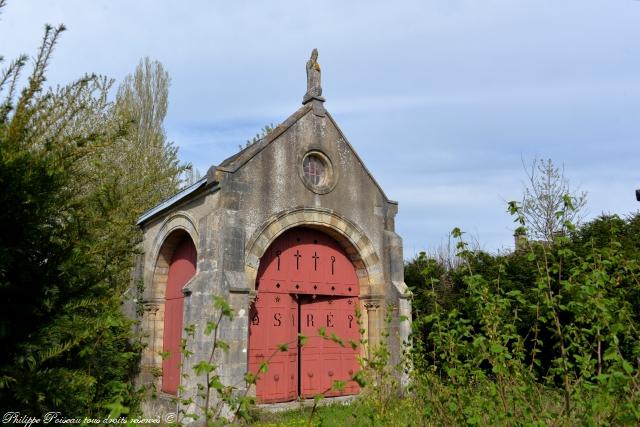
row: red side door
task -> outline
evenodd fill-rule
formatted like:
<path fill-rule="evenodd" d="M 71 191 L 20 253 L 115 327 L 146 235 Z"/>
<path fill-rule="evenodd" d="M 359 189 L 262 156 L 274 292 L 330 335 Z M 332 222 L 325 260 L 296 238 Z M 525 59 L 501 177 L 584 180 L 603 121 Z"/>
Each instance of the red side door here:
<path fill-rule="evenodd" d="M 184 296 L 181 289 L 194 275 L 196 271 L 196 249 L 191 239 L 187 237 L 178 244 L 169 267 L 165 297 L 164 316 L 163 351 L 168 353 L 162 364 L 162 391 L 171 394 L 176 394 L 180 381 L 181 343 L 183 324 L 183 314 Z"/>

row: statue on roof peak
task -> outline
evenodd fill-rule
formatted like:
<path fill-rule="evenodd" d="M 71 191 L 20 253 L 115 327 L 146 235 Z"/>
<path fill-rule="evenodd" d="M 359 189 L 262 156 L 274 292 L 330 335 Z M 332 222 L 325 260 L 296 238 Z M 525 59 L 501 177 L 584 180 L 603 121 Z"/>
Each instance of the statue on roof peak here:
<path fill-rule="evenodd" d="M 303 101 L 303 105 L 313 99 L 324 101 L 322 95 L 320 66 L 317 60 L 318 54 L 318 50 L 314 48 L 309 59 L 306 64 L 307 84 L 307 91 L 304 96 Z"/>

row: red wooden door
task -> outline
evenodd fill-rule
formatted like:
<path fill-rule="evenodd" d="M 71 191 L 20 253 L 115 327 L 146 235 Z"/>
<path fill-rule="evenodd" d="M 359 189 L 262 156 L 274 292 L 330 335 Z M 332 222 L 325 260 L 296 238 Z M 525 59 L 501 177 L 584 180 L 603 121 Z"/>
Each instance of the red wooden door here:
<path fill-rule="evenodd" d="M 353 265 L 344 251 L 335 240 L 319 231 L 305 228 L 295 228 L 285 232 L 275 240 L 261 259 L 257 284 L 258 292 L 270 292 L 317 295 L 354 296 L 359 296 L 358 279 Z"/>
<path fill-rule="evenodd" d="M 293 400 L 297 397 L 298 375 L 297 367 L 298 353 L 297 343 L 298 321 L 298 307 L 296 299 L 290 294 L 262 292 L 257 297 L 250 310 L 249 347 L 249 371 L 259 376 L 256 385 L 256 396 L 259 402 L 263 403 Z M 259 372 L 260 367 L 263 362 L 267 362 L 267 372 Z M 283 344 L 287 344 L 288 350 L 284 352 L 278 348 Z"/>
<path fill-rule="evenodd" d="M 178 244 L 169 267 L 165 297 L 163 343 L 163 351 L 170 355 L 162 361 L 162 391 L 172 394 L 176 394 L 180 381 L 181 343 L 183 323 L 183 310 L 184 296 L 182 292 L 182 288 L 196 272 L 196 249 L 191 239 L 187 237 Z"/>
<path fill-rule="evenodd" d="M 357 358 L 358 350 L 354 351 L 350 345 L 349 340 L 359 343 L 359 335 L 355 315 L 359 294 L 358 279 L 353 265 L 344 251 L 335 240 L 319 231 L 305 228 L 295 228 L 285 232 L 273 242 L 261 260 L 257 283 L 257 298 L 251 309 L 249 333 L 249 365 L 251 372 L 257 372 L 261 362 L 276 352 L 270 362 L 267 374 L 262 374 L 257 384 L 256 394 L 259 402 L 275 402 L 295 399 L 299 395 L 310 397 L 328 390 L 335 380 L 347 381 L 358 369 Z M 334 332 L 345 344 L 344 348 L 333 342 L 319 337 L 318 330 L 321 326 L 325 327 L 328 337 Z M 357 385 L 351 380 L 342 392 L 327 392 L 331 396 L 358 393 Z M 299 331 L 310 338 L 307 343 L 297 351 L 295 344 Z M 283 343 L 289 344 L 289 352 L 277 353 L 277 345 Z M 288 382 L 286 386 L 282 384 L 283 374 Z"/>
<path fill-rule="evenodd" d="M 303 397 L 310 398 L 321 393 L 327 396 L 333 396 L 353 394 L 357 393 L 359 389 L 357 384 L 350 379 L 359 369 L 356 352 L 351 345 L 352 341 L 359 346 L 359 327 L 356 321 L 355 309 L 358 305 L 358 297 L 341 297 L 319 296 L 315 298 L 306 297 L 301 302 L 300 318 L 302 334 L 309 338 L 301 351 L 300 362 L 301 393 Z M 335 381 L 345 381 L 346 387 L 342 390 L 331 390 Z M 332 335 L 339 338 L 343 345 L 331 340 Z M 324 328 L 324 337 L 319 333 L 320 327 Z"/>

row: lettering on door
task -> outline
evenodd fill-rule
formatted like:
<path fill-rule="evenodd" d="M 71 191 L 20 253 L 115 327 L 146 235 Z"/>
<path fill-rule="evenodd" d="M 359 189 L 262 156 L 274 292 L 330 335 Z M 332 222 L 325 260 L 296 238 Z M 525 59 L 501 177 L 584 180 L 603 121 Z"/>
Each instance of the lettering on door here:
<path fill-rule="evenodd" d="M 343 391 L 332 391 L 327 394 L 333 396 L 359 393 L 357 383 L 349 379 L 359 370 L 357 359 L 359 349 L 353 350 L 350 342 L 359 343 L 359 334 L 355 315 L 359 296 L 358 279 L 353 265 L 344 251 L 335 240 L 317 230 L 302 228 L 295 228 L 287 231 L 275 240 L 260 261 L 257 283 L 257 297 L 251 307 L 249 319 L 249 370 L 260 375 L 255 388 L 258 402 L 267 403 L 294 400 L 299 396 L 312 397 L 329 389 L 335 380 L 345 381 L 347 385 Z M 320 327 L 324 328 L 327 337 L 337 336 L 345 343 L 344 347 L 319 335 Z M 259 372 L 260 365 L 270 359 L 267 372 Z M 299 347 L 298 334 L 308 337 L 305 344 Z M 282 344 L 287 344 L 287 352 L 281 352 Z"/>

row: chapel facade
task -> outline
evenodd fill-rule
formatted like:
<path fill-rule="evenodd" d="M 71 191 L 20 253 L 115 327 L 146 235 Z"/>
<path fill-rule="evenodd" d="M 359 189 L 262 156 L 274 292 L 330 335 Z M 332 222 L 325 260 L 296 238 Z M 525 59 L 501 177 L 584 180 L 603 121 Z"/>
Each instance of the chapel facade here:
<path fill-rule="evenodd" d="M 230 345 L 228 352 L 217 353 L 222 382 L 243 388 L 245 372 L 257 373 L 263 361 L 269 360 L 269 369 L 249 391 L 261 403 L 268 404 L 312 397 L 329 389 L 335 380 L 348 382 L 343 390 L 325 392 L 329 396 L 358 394 L 358 384 L 350 379 L 360 369 L 358 358 L 387 338 L 393 365 L 400 361 L 403 342 L 408 341 L 411 310 L 403 274 L 402 240 L 394 230 L 398 204 L 387 197 L 324 106 L 316 49 L 307 63 L 307 90 L 300 108 L 260 140 L 208 170 L 205 177 L 144 214 L 137 222 L 143 231 L 142 253 L 135 273 L 140 286 L 141 328 L 149 340 L 141 364 L 140 381 L 159 390 L 159 404 L 171 410 L 171 397 L 178 394 L 195 395 L 196 385 L 205 381 L 194 374 L 193 365 L 209 358 L 213 338 L 204 332 L 207 322 L 217 317 L 213 295 L 224 297 L 235 312 L 234 320 L 222 322 L 219 337 Z M 180 350 L 187 325 L 193 325 L 194 337 L 186 340 L 192 356 L 182 357 Z M 302 346 L 298 340 L 301 334 L 308 337 Z M 344 346 L 328 338 L 337 335 Z M 278 346 L 287 343 L 287 351 L 278 351 Z M 384 321 L 389 313 L 390 324 Z"/>

